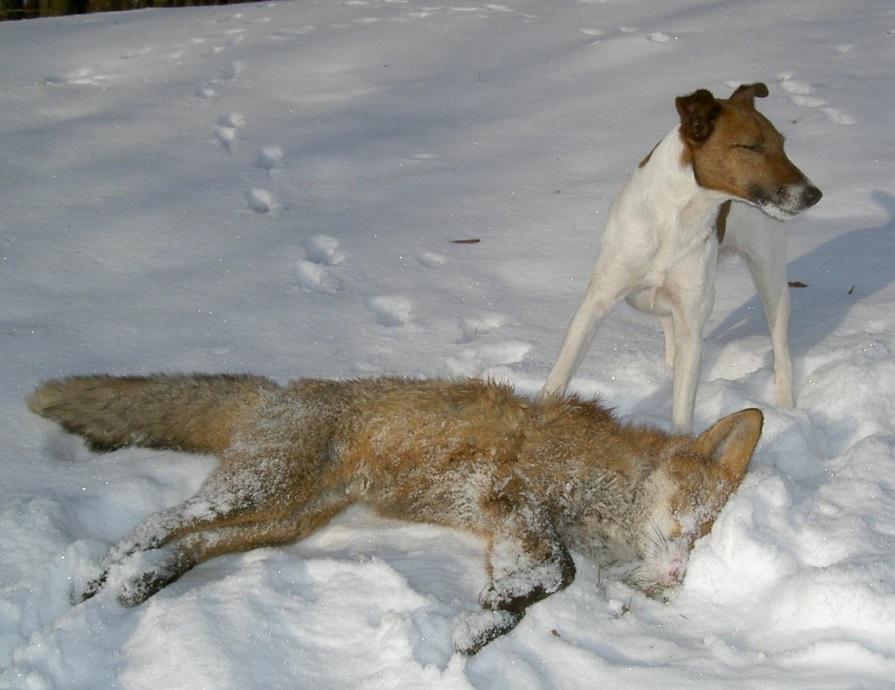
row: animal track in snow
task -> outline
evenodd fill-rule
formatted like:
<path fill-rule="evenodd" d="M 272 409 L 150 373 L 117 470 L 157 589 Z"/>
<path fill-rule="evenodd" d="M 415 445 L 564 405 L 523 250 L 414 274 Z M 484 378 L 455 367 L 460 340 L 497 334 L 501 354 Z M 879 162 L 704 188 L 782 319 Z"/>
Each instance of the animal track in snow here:
<path fill-rule="evenodd" d="M 797 81 L 791 78 L 791 75 L 787 74 L 780 74 L 780 85 L 788 94 L 805 95 L 809 94 L 813 91 L 810 86 L 802 82 Z"/>
<path fill-rule="evenodd" d="M 237 79 L 244 69 L 244 62 L 240 61 L 233 61 L 221 69 L 220 74 L 221 79 L 228 81 L 231 81 Z"/>
<path fill-rule="evenodd" d="M 823 111 L 830 121 L 836 124 L 845 125 L 853 125 L 857 123 L 857 121 L 854 117 L 835 108 L 827 107 L 822 109 Z"/>
<path fill-rule="evenodd" d="M 268 213 L 274 210 L 275 204 L 272 194 L 266 190 L 258 188 L 253 188 L 246 193 L 246 198 L 249 208 L 258 213 Z"/>
<path fill-rule="evenodd" d="M 238 132 L 237 128 L 217 125 L 214 128 L 215 138 L 229 151 L 235 143 L 238 137 Z"/>
<path fill-rule="evenodd" d="M 817 97 L 805 95 L 792 95 L 790 98 L 791 102 L 796 105 L 802 107 L 816 108 L 825 105 L 826 101 Z"/>
<path fill-rule="evenodd" d="M 507 366 L 521 362 L 532 347 L 530 343 L 515 340 L 508 341 L 467 345 L 460 347 L 453 356 L 445 358 L 445 363 L 451 376 L 479 376 L 486 373 L 489 369 L 500 366 Z"/>
<path fill-rule="evenodd" d="M 209 100 L 216 98 L 217 94 L 216 90 L 207 84 L 203 84 L 195 88 L 194 92 L 197 97 Z"/>
<path fill-rule="evenodd" d="M 444 265 L 447 261 L 446 256 L 433 252 L 423 252 L 417 256 L 417 260 L 424 265 L 430 267 L 438 267 Z"/>
<path fill-rule="evenodd" d="M 45 78 L 45 84 L 52 86 L 64 85 L 67 86 L 101 86 L 108 82 L 111 76 L 107 75 L 97 74 L 90 68 L 82 67 L 69 72 L 58 74 L 51 74 Z"/>
<path fill-rule="evenodd" d="M 331 268 L 341 263 L 344 259 L 344 255 L 338 251 L 340 243 L 338 239 L 325 234 L 316 234 L 305 239 L 304 244 L 306 259 L 298 260 L 294 266 L 294 273 L 297 280 L 302 287 L 309 290 L 327 292 L 335 292 L 339 286 L 339 281 L 333 274 Z"/>
<path fill-rule="evenodd" d="M 777 76 L 782 89 L 788 93 L 792 103 L 800 107 L 821 108 L 825 116 L 833 123 L 843 125 L 852 125 L 858 121 L 852 116 L 833 107 L 824 107 L 828 101 L 812 95 L 814 88 L 810 85 L 793 79 L 793 73 L 783 72 Z"/>
<path fill-rule="evenodd" d="M 373 313 L 378 323 L 388 327 L 395 327 L 406 323 L 411 319 L 412 303 L 408 298 L 402 296 L 388 295 L 373 296 L 368 300 L 367 305 L 368 309 Z"/>
<path fill-rule="evenodd" d="M 214 134 L 218 141 L 228 150 L 235 144 L 238 138 L 238 130 L 245 126 L 246 122 L 244 116 L 238 113 L 230 113 L 219 117 L 214 128 Z"/>
<path fill-rule="evenodd" d="M 494 331 L 506 324 L 510 320 L 507 316 L 497 313 L 486 313 L 481 315 L 472 317 L 468 317 L 461 319 L 460 323 L 462 334 L 462 338 L 461 342 L 471 342 L 480 336 Z"/>
<path fill-rule="evenodd" d="M 143 56 L 147 54 L 153 50 L 153 46 L 146 46 L 136 49 L 132 49 L 127 51 L 120 56 L 121 59 L 128 60 Z"/>
<path fill-rule="evenodd" d="M 667 42 L 675 38 L 677 38 L 663 32 L 658 31 L 646 34 L 645 37 L 648 41 L 655 43 L 662 43 Z"/>
<path fill-rule="evenodd" d="M 230 114 L 221 115 L 218 119 L 217 125 L 234 128 L 243 128 L 246 124 L 246 120 L 245 116 L 239 113 L 228 113 Z"/>
<path fill-rule="evenodd" d="M 283 152 L 281 148 L 277 146 L 266 146 L 261 149 L 256 160 L 256 166 L 266 170 L 271 174 L 277 169 L 282 167 Z"/>
<path fill-rule="evenodd" d="M 296 39 L 309 33 L 316 29 L 316 25 L 301 26 L 303 27 L 278 29 L 275 33 L 268 37 L 272 40 L 287 40 Z"/>
<path fill-rule="evenodd" d="M 304 243 L 307 256 L 309 260 L 315 263 L 328 266 L 332 266 L 340 264 L 345 258 L 339 250 L 340 243 L 338 239 L 328 235 L 322 234 L 317 234 L 307 238 Z"/>
<path fill-rule="evenodd" d="M 338 287 L 338 282 L 324 265 L 307 260 L 302 259 L 297 261 L 294 266 L 294 274 L 299 284 L 304 288 L 308 290 L 326 292 L 335 292 Z"/>

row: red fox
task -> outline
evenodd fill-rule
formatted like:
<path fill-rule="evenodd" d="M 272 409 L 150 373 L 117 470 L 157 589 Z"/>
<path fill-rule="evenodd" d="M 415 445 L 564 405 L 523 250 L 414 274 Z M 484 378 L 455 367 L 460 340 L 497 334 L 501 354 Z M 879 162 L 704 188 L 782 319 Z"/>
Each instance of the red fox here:
<path fill-rule="evenodd" d="M 215 454 L 221 461 L 196 494 L 180 505 L 151 515 L 109 551 L 100 564 L 102 574 L 88 583 L 79 598 L 89 599 L 109 581 L 123 606 L 137 605 L 202 561 L 220 554 L 289 542 L 306 537 L 351 503 L 366 503 L 383 516 L 468 530 L 485 538 L 489 583 L 480 595 L 482 610 L 461 622 L 453 638 L 456 650 L 470 654 L 515 627 L 530 605 L 570 585 L 576 570 L 569 549 L 606 561 L 634 560 L 634 580 L 649 593 L 674 585 L 682 579 L 690 547 L 710 526 L 744 475 L 762 430 L 762 413 L 750 408 L 725 417 L 697 438 L 620 424 L 605 407 L 573 396 L 534 402 L 516 395 L 510 387 L 483 381 L 406 380 L 390 378 L 338 381 L 302 379 L 282 387 L 265 378 L 248 375 L 160 375 L 147 377 L 75 376 L 42 384 L 27 400 L 31 410 L 84 437 L 95 450 L 110 450 L 131 445 Z M 128 564 L 129 576 L 109 578 L 110 570 Z"/>

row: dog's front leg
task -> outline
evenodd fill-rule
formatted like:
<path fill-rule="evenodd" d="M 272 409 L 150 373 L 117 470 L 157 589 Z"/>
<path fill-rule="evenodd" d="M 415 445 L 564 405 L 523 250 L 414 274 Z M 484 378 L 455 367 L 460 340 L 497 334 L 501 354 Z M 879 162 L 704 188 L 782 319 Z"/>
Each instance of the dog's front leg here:
<path fill-rule="evenodd" d="M 786 246 L 785 229 L 778 223 L 761 235 L 761 241 L 742 242 L 741 251 L 754 279 L 770 333 L 774 357 L 775 395 L 775 404 L 781 407 L 794 407 L 794 400 L 792 378 L 792 364 L 788 339 L 790 311 L 790 299 L 786 268 Z"/>

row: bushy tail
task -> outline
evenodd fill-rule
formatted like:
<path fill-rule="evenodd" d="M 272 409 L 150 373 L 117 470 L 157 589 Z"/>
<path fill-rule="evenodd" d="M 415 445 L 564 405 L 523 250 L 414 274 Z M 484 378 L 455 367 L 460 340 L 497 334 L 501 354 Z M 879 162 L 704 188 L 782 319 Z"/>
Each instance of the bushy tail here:
<path fill-rule="evenodd" d="M 234 429 L 257 405 L 263 392 L 276 389 L 275 383 L 263 377 L 247 375 L 155 375 L 147 377 L 118 377 L 98 375 L 73 377 L 48 381 L 36 389 L 27 400 L 30 409 L 40 415 L 57 422 L 67 430 L 83 436 L 95 450 L 110 450 L 129 445 L 157 448 L 167 448 L 200 453 L 219 453 L 229 445 Z"/>

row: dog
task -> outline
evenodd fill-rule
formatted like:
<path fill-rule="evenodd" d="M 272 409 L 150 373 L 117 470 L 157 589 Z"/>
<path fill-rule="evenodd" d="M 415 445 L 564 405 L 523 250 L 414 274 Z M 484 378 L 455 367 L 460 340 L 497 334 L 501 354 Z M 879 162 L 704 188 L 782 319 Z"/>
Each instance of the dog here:
<path fill-rule="evenodd" d="M 470 531 L 486 539 L 489 582 L 480 595 L 481 611 L 469 614 L 457 627 L 452 641 L 456 650 L 469 655 L 516 626 L 528 606 L 568 586 L 576 573 L 570 548 L 604 562 L 634 560 L 628 579 L 652 595 L 681 581 L 693 542 L 709 531 L 717 515 L 742 480 L 762 431 L 762 412 L 751 408 L 725 417 L 697 438 L 619 424 L 607 409 L 575 397 L 532 402 L 493 382 L 385 379 L 337 381 L 301 379 L 283 387 L 267 379 L 248 375 L 158 375 L 150 377 L 78 376 L 44 383 L 27 400 L 31 410 L 84 437 L 95 450 L 112 450 L 129 445 L 218 455 L 221 461 L 194 496 L 179 505 L 149 516 L 109 551 L 79 596 L 83 601 L 110 587 L 124 606 L 137 605 L 199 563 L 220 554 L 295 541 L 311 534 L 348 505 L 365 502 L 386 517 L 435 524 Z"/>
<path fill-rule="evenodd" d="M 769 95 L 764 83 L 739 86 L 727 100 L 717 99 L 705 88 L 675 99 L 680 121 L 643 160 L 613 202 L 601 242 L 601 250 L 581 304 L 568 327 L 560 353 L 540 393 L 541 398 L 563 394 L 594 335 L 599 322 L 621 297 L 638 310 L 659 316 L 664 333 L 666 362 L 673 367 L 672 424 L 675 431 L 688 432 L 692 426 L 704 327 L 713 307 L 716 268 L 720 249 L 743 255 L 754 279 L 770 331 L 774 355 L 775 403 L 784 408 L 794 404 L 788 334 L 790 307 L 786 269 L 786 239 L 782 228 L 755 227 L 746 205 L 757 207 L 773 218 L 783 220 L 816 204 L 823 195 L 785 155 L 783 135 L 754 107 L 754 98 Z"/>

